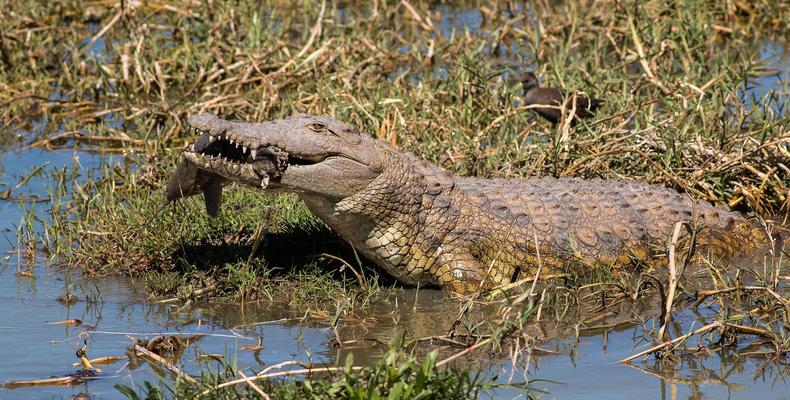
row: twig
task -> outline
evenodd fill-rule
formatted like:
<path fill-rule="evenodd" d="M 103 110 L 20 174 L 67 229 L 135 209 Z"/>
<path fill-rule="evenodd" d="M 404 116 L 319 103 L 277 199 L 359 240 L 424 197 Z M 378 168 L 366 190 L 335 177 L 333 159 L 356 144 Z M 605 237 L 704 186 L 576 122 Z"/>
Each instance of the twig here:
<path fill-rule="evenodd" d="M 417 343 L 429 341 L 431 342 L 435 341 L 439 341 L 444 342 L 456 347 L 466 347 L 467 345 L 466 343 L 460 342 L 456 340 L 452 339 L 445 335 L 432 335 L 434 336 L 429 336 L 418 338 L 413 340 L 405 347 L 409 347 Z"/>
<path fill-rule="evenodd" d="M 467 348 L 444 359 L 436 363 L 436 367 L 439 367 L 455 359 L 474 351 L 479 348 L 487 344 L 492 341 L 493 337 L 488 338 L 483 340 Z"/>
<path fill-rule="evenodd" d="M 367 287 L 366 286 L 364 279 L 360 273 L 347 262 L 341 258 L 336 256 L 331 255 L 326 253 L 320 253 L 318 256 L 326 257 L 340 262 L 346 267 L 351 270 L 357 279 L 359 283 L 361 290 L 365 291 Z"/>
<path fill-rule="evenodd" d="M 237 372 L 243 377 L 245 381 L 244 382 L 248 384 L 251 388 L 261 395 L 265 400 L 271 400 L 270 396 L 265 392 L 256 384 L 241 371 Z"/>
<path fill-rule="evenodd" d="M 646 56 L 641 41 L 639 37 L 632 17 L 629 12 L 628 19 L 629 27 L 636 50 L 639 57 L 640 64 L 651 82 L 656 86 L 666 95 L 670 95 L 673 91 L 667 88 L 652 71 L 647 61 Z"/>
<path fill-rule="evenodd" d="M 321 7 L 318 18 L 315 24 L 311 29 L 311 34 L 306 43 L 300 51 L 292 58 L 287 62 L 280 67 L 275 73 L 278 74 L 284 72 L 287 68 L 296 63 L 295 59 L 301 58 L 310 48 L 317 37 L 321 33 L 322 27 L 322 22 L 325 11 L 326 5 L 326 1 L 324 0 L 321 5 Z M 312 53 L 316 55 L 316 52 Z"/>
<path fill-rule="evenodd" d="M 185 373 L 177 367 L 160 356 L 139 345 L 135 344 L 134 346 L 134 350 L 159 363 L 172 372 L 183 379 L 191 383 L 196 384 L 197 382 L 195 379 Z"/>
<path fill-rule="evenodd" d="M 22 381 L 8 381 L 0 385 L 0 387 L 9 388 L 13 388 L 29 386 L 59 385 L 72 385 L 87 380 L 92 380 L 99 379 L 99 377 L 91 377 L 87 376 L 83 377 L 71 376 L 65 376 L 63 377 L 59 377 Z"/>
<path fill-rule="evenodd" d="M 30 148 L 45 147 L 49 147 L 57 144 L 55 143 L 72 139 L 77 143 L 81 142 L 94 143 L 110 142 L 112 144 L 129 144 L 141 147 L 146 143 L 142 140 L 132 139 L 128 137 L 118 136 L 106 136 L 84 135 L 77 131 L 68 131 L 49 138 L 38 140 L 30 144 Z"/>
<path fill-rule="evenodd" d="M 324 0 L 321 4 L 319 15 L 315 24 L 311 30 L 311 34 L 307 42 L 303 48 L 296 54 L 295 58 L 301 58 L 310 48 L 314 42 L 317 37 L 321 33 L 322 29 L 322 22 L 324 15 L 326 7 L 326 1 Z"/>
<path fill-rule="evenodd" d="M 669 341 L 667 341 L 643 351 L 618 361 L 618 363 L 626 363 L 636 358 L 640 357 L 644 355 L 649 354 L 662 349 L 671 345 L 681 342 L 686 339 L 693 336 L 700 334 L 705 333 L 722 326 L 720 322 L 716 321 L 684 335 L 678 337 Z"/>
<path fill-rule="evenodd" d="M 567 154 L 569 145 L 568 142 L 570 139 L 570 130 L 572 122 L 576 115 L 576 99 L 577 97 L 574 93 L 573 95 L 565 99 L 560 109 L 562 118 L 563 118 L 562 123 L 559 127 L 560 134 L 559 143 L 558 142 L 560 152 L 563 156 Z M 567 107 L 570 102 L 571 108 Z"/>
<path fill-rule="evenodd" d="M 258 340 L 256 344 L 252 345 L 246 345 L 238 347 L 239 350 L 248 351 L 253 351 L 253 352 L 262 350 L 263 348 L 263 336 L 259 335 L 258 336 Z"/>
<path fill-rule="evenodd" d="M 401 0 L 400 4 L 404 6 L 412 16 L 418 22 L 422 29 L 428 31 L 432 31 L 434 28 L 432 23 L 429 17 L 426 17 L 424 21 L 423 19 L 416 10 L 409 2 L 405 0 Z"/>
<path fill-rule="evenodd" d="M 99 358 L 90 359 L 89 362 L 94 365 L 101 365 L 114 363 L 119 360 L 128 359 L 128 356 L 104 356 Z M 83 362 L 73 362 L 71 366 L 78 366 L 83 365 Z"/>
<path fill-rule="evenodd" d="M 322 367 L 320 368 L 309 368 L 279 372 L 268 374 L 259 374 L 255 376 L 244 379 L 239 379 L 225 382 L 214 387 L 205 390 L 197 395 L 196 398 L 210 393 L 215 390 L 241 383 L 246 383 L 249 381 L 266 379 L 279 377 L 299 375 L 317 373 L 342 371 L 346 369 L 345 367 Z M 359 366 L 352 366 L 350 370 L 358 371 L 364 367 Z"/>
<path fill-rule="evenodd" d="M 770 331 L 764 329 L 742 325 L 730 323 L 724 323 L 724 326 L 746 334 L 752 334 L 760 336 L 767 338 L 772 339 L 774 338 Z"/>
<path fill-rule="evenodd" d="M 205 337 L 241 338 L 248 340 L 256 340 L 256 337 L 241 336 L 237 334 L 233 335 L 213 333 L 197 332 L 126 332 L 93 330 L 91 334 L 119 335 L 130 336 L 144 336 L 148 337 L 155 336 L 187 336 L 196 338 Z"/>
<path fill-rule="evenodd" d="M 82 367 L 82 370 L 92 370 L 98 373 L 102 373 L 102 370 L 93 366 L 90 359 L 88 359 L 85 353 L 85 349 L 84 348 L 82 349 L 77 351 L 77 356 L 80 360 L 79 365 L 83 366 Z"/>
<path fill-rule="evenodd" d="M 766 287 L 758 286 L 738 286 L 736 287 L 729 287 L 721 289 L 703 290 L 697 291 L 695 295 L 697 299 L 693 304 L 694 307 L 697 307 L 709 297 L 714 295 L 725 294 L 731 293 L 737 291 L 765 291 L 768 289 Z"/>
<path fill-rule="evenodd" d="M 118 22 L 124 13 L 123 7 L 96 35 L 94 35 L 91 39 L 83 48 L 79 50 L 79 54 L 84 54 Z"/>
<path fill-rule="evenodd" d="M 530 283 L 535 280 L 535 276 L 530 276 L 511 283 L 506 284 L 491 290 L 486 296 L 486 300 L 491 300 L 510 290 L 514 288 L 519 287 L 526 283 Z M 553 279 L 566 278 L 571 276 L 571 274 L 565 273 L 558 273 L 556 274 L 551 274 L 543 275 L 538 278 L 541 281 L 545 281 Z"/>
<path fill-rule="evenodd" d="M 535 316 L 535 322 L 540 322 L 542 313 L 544 298 L 545 300 L 545 295 L 547 291 L 547 287 L 544 287 L 538 300 L 538 307 Z"/>
<path fill-rule="evenodd" d="M 260 245 L 260 243 L 264 235 L 267 233 L 273 212 L 277 210 L 275 205 L 275 207 L 268 207 L 264 216 L 264 223 L 258 227 L 255 233 L 253 245 L 247 260 L 248 263 L 251 263 Z"/>
<path fill-rule="evenodd" d="M 790 318 L 790 300 L 783 299 L 779 294 L 767 287 L 757 286 L 739 286 L 735 287 L 730 287 L 721 289 L 707 290 L 701 290 L 696 293 L 697 299 L 692 306 L 697 307 L 707 298 L 714 295 L 723 294 L 739 291 L 764 291 L 776 299 L 785 309 L 785 319 Z"/>
<path fill-rule="evenodd" d="M 198 289 L 192 292 L 180 297 L 176 297 L 157 301 L 157 303 L 162 304 L 171 303 L 184 300 L 189 297 L 195 298 L 212 292 L 217 289 L 216 286 L 211 286 L 204 288 Z"/>
<path fill-rule="evenodd" d="M 287 366 L 296 365 L 301 366 L 304 368 L 308 368 L 310 366 L 300 361 L 294 360 L 289 360 L 291 361 L 286 361 L 276 364 L 270 366 L 264 369 L 255 375 L 264 375 L 271 371 L 275 369 L 280 369 Z"/>
<path fill-rule="evenodd" d="M 669 246 L 668 253 L 669 263 L 668 268 L 669 272 L 667 296 L 665 303 L 662 325 L 658 331 L 657 340 L 663 342 L 665 339 L 666 329 L 671 320 L 671 310 L 673 303 L 677 286 L 678 280 L 675 257 L 677 243 L 681 227 L 685 223 L 681 221 L 676 223 L 674 227 L 671 241 Z"/>
<path fill-rule="evenodd" d="M 594 159 L 615 154 L 635 152 L 634 149 L 624 148 L 614 148 L 616 149 L 611 149 L 597 152 L 589 154 L 579 158 L 566 168 L 562 175 L 566 176 L 570 176 L 582 165 Z"/>

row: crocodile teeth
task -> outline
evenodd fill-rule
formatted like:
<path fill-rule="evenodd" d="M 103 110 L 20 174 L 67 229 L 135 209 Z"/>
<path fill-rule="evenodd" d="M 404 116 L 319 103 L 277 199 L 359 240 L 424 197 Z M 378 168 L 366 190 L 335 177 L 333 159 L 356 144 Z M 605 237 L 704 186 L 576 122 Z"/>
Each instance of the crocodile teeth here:
<path fill-rule="evenodd" d="M 232 138 L 228 138 L 228 141 L 231 143 L 229 144 L 234 144 L 234 140 Z"/>
<path fill-rule="evenodd" d="M 242 146 L 243 153 L 246 154 L 248 150 L 249 149 L 245 146 Z"/>
<path fill-rule="evenodd" d="M 209 139 L 208 137 L 209 143 L 216 141 L 214 140 L 217 140 L 217 138 L 213 136 L 209 135 Z"/>
<path fill-rule="evenodd" d="M 252 149 L 251 152 L 252 159 L 255 160 L 257 156 L 257 149 Z"/>

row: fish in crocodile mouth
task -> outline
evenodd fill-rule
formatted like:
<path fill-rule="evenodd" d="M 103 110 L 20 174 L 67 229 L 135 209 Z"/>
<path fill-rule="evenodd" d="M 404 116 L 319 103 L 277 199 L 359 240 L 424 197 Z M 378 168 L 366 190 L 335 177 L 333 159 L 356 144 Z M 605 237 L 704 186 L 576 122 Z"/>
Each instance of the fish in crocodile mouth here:
<path fill-rule="evenodd" d="M 251 148 L 233 140 L 226 135 L 212 136 L 209 132 L 190 127 L 191 134 L 199 135 L 197 141 L 187 147 L 177 168 L 166 189 L 166 201 L 171 202 L 179 198 L 203 193 L 207 212 L 211 216 L 216 216 L 219 212 L 222 202 L 222 188 L 232 181 L 240 181 L 266 189 L 271 180 L 277 180 L 288 167 L 290 161 L 287 153 L 274 146 Z"/>
<path fill-rule="evenodd" d="M 167 200 L 171 201 L 203 192 L 210 215 L 218 211 L 223 186 L 232 182 L 273 192 L 295 192 L 304 195 L 319 194 L 327 198 L 340 199 L 355 193 L 378 176 L 382 170 L 380 155 L 377 146 L 369 146 L 362 135 L 354 128 L 327 117 L 316 117 L 300 114 L 288 118 L 258 123 L 250 123 L 222 119 L 210 114 L 200 114 L 188 117 L 188 127 L 197 140 L 185 149 L 182 159 L 167 189 Z"/>
<path fill-rule="evenodd" d="M 274 146 L 251 148 L 224 135 L 213 136 L 208 132 L 203 132 L 195 128 L 191 128 L 202 135 L 197 142 L 188 147 L 184 153 L 184 157 L 200 169 L 214 173 L 227 179 L 241 181 L 250 184 L 259 184 L 261 188 L 266 188 L 272 179 L 278 179 L 291 163 L 287 153 Z"/>

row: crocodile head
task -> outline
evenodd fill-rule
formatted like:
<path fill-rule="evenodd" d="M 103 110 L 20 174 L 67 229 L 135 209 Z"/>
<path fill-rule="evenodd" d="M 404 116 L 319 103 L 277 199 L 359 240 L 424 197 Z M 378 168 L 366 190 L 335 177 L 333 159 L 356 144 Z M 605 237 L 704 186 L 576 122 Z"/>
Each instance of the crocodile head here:
<path fill-rule="evenodd" d="M 202 171 L 210 172 L 228 180 L 268 190 L 295 192 L 334 200 L 338 200 L 352 195 L 363 189 L 383 171 L 383 161 L 373 139 L 360 133 L 353 127 L 326 116 L 297 115 L 289 118 L 258 123 L 250 123 L 225 120 L 210 114 L 202 114 L 188 118 L 188 125 L 194 130 L 203 134 L 198 142 L 205 141 L 209 144 L 192 146 L 184 152 L 184 157 Z"/>

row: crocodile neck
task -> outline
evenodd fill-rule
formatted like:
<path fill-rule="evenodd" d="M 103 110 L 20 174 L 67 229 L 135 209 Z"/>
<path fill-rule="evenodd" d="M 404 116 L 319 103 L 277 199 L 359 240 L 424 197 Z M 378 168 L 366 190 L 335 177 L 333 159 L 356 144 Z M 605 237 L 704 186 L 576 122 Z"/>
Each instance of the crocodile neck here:
<path fill-rule="evenodd" d="M 437 257 L 441 253 L 444 236 L 455 229 L 454 223 L 459 210 L 449 198 L 453 197 L 454 176 L 414 155 L 381 148 L 382 157 L 387 160 L 386 165 L 399 166 L 388 168 L 363 190 L 350 197 L 338 200 L 307 194 L 299 194 L 308 208 L 356 249 L 401 282 L 411 285 L 436 285 L 440 283 L 430 272 Z"/>

